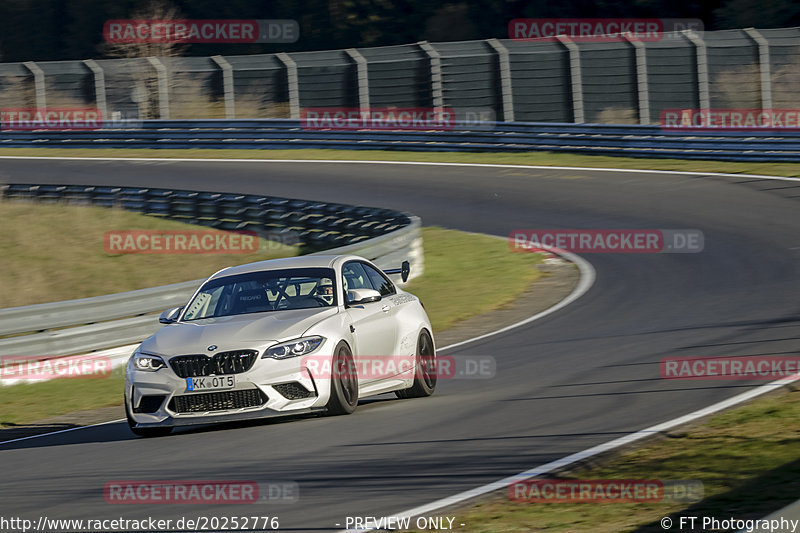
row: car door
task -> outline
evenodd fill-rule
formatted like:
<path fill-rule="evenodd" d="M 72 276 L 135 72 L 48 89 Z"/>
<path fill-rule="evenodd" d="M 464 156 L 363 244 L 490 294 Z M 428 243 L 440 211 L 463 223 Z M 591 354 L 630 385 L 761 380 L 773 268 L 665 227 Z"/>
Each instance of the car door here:
<path fill-rule="evenodd" d="M 362 304 L 347 305 L 347 312 L 350 318 L 356 345 L 353 350 L 359 375 L 359 382 L 365 383 L 388 377 L 383 369 L 388 366 L 382 363 L 386 357 L 392 355 L 397 336 L 397 326 L 391 316 L 391 304 L 387 301 L 379 301 Z M 363 264 L 357 261 L 350 261 L 342 267 L 343 284 L 346 296 L 347 289 L 368 289 L 381 290 L 374 286 Z"/>
<path fill-rule="evenodd" d="M 409 356 L 398 349 L 398 343 L 403 332 L 403 328 L 399 321 L 398 315 L 401 311 L 403 304 L 398 305 L 392 297 L 397 294 L 396 288 L 390 279 L 384 273 L 367 263 L 361 263 L 371 281 L 374 288 L 381 293 L 383 306 L 382 309 L 394 326 L 395 332 L 392 342 L 392 346 L 389 353 L 394 356 L 391 364 L 387 363 L 387 370 L 394 370 L 393 375 L 400 374 L 411 365 L 413 365 L 413 361 L 407 357 Z"/>

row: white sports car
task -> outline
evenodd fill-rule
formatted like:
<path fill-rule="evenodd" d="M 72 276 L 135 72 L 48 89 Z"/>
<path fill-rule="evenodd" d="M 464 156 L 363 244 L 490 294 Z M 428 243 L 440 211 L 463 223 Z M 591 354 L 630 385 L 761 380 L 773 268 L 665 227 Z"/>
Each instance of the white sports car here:
<path fill-rule="evenodd" d="M 360 398 L 394 391 L 401 398 L 430 396 L 437 383 L 435 347 L 430 321 L 419 299 L 395 286 L 388 276 L 400 274 L 405 282 L 409 271 L 408 261 L 399 269 L 382 271 L 366 259 L 356 256 L 312 255 L 247 264 L 223 269 L 204 282 L 186 306 L 165 311 L 159 321 L 168 325 L 146 340 L 133 352 L 125 371 L 125 406 L 129 425 L 135 434 L 143 436 L 165 435 L 177 426 L 222 422 L 319 411 L 335 414 L 352 414 Z"/>

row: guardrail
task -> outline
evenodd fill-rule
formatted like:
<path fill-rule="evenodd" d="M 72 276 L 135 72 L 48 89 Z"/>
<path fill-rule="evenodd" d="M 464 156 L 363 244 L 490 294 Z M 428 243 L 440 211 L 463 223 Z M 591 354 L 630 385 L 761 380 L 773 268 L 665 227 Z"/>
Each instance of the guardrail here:
<path fill-rule="evenodd" d="M 349 253 L 364 256 L 383 268 L 395 267 L 408 258 L 412 265 L 412 277 L 420 275 L 424 268 L 419 217 L 385 209 L 265 196 L 199 192 L 182 190 L 108 187 L 10 184 L 0 188 L 0 197 L 7 199 L 68 202 L 121 208 L 227 230 L 252 230 L 262 235 L 301 245 L 302 249 L 316 253 Z M 160 328 L 155 312 L 184 304 L 204 279 L 96 297 L 4 309 L 0 309 L 0 337 L 0 355 L 39 355 L 46 357 L 82 352 L 137 342 Z"/>
<path fill-rule="evenodd" d="M 800 161 L 800 130 L 740 131 L 665 130 L 657 126 L 552 123 L 488 122 L 474 124 L 458 124 L 453 130 L 435 131 L 317 130 L 303 129 L 300 120 L 282 119 L 253 119 L 245 120 L 146 120 L 129 129 L 8 131 L 0 132 L 0 147 L 28 148 L 33 147 L 63 148 L 262 149 L 310 148 L 403 150 L 409 151 L 510 152 L 544 151 L 581 153 L 622 156 L 741 161 L 770 161 L 793 162 Z"/>

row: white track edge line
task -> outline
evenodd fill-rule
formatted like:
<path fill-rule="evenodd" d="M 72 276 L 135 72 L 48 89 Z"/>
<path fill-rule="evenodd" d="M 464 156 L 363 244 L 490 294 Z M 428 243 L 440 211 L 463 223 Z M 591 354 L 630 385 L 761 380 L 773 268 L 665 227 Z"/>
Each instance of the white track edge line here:
<path fill-rule="evenodd" d="M 2 445 L 31 439 L 46 436 L 59 434 L 78 430 L 110 424 L 125 421 L 125 419 L 119 419 L 83 426 L 74 427 L 47 433 L 27 436 L 5 441 L 0 442 L 0 445 Z"/>
<path fill-rule="evenodd" d="M 447 350 L 475 342 L 512 330 L 540 319 L 553 313 L 565 307 L 585 294 L 591 288 L 596 278 L 596 271 L 588 261 L 577 255 L 561 249 L 539 244 L 539 248 L 545 249 L 563 257 L 577 266 L 580 272 L 580 278 L 578 284 L 567 297 L 547 309 L 522 320 L 495 331 L 484 334 L 462 341 L 451 344 L 436 350 L 438 352 Z M 505 237 L 491 236 L 494 237 L 505 240 Z"/>
<path fill-rule="evenodd" d="M 359 164 L 409 165 L 430 166 L 455 166 L 485 168 L 501 168 L 553 170 L 588 171 L 603 172 L 668 174 L 676 175 L 699 176 L 739 177 L 783 181 L 795 181 L 800 182 L 800 177 L 785 177 L 755 174 L 660 170 L 656 170 L 604 167 L 585 167 L 509 164 L 477 163 L 398 161 L 384 160 L 357 160 L 295 159 L 258 159 L 236 158 L 176 158 L 96 157 L 66 156 L 6 156 L 0 155 L 0 159 L 43 160 L 107 161 L 182 162 L 234 162 L 257 163 L 288 163 Z"/>
<path fill-rule="evenodd" d="M 723 410 L 800 380 L 800 374 L 776 380 L 680 417 L 632 433 L 525 471 L 475 488 L 410 509 L 388 515 L 401 518 L 418 516 L 461 503 L 473 498 L 508 487 L 512 484 L 539 476 L 620 447 L 652 435 L 660 433 Z M 357 529 L 341 530 L 341 532 L 351 533 L 373 531 L 374 529 Z"/>

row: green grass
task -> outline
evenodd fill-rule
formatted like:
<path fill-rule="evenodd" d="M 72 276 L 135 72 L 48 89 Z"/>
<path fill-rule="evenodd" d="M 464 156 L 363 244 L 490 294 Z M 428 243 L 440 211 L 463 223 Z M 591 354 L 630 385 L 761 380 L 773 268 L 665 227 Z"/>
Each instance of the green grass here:
<path fill-rule="evenodd" d="M 422 277 L 411 281 L 405 289 L 422 299 L 431 320 L 434 332 L 443 330 L 466 318 L 502 307 L 528 288 L 539 277 L 539 271 L 531 267 L 541 260 L 541 255 L 510 253 L 507 240 L 439 228 L 425 228 L 423 232 L 425 273 Z"/>
<path fill-rule="evenodd" d="M 83 410 L 122 405 L 123 383 L 123 368 L 113 370 L 110 375 L 93 379 L 56 379 L 38 383 L 18 384 L 7 386 L 0 386 L 0 428 L 13 425 L 22 425 L 46 418 Z"/>
<path fill-rule="evenodd" d="M 624 479 L 701 480 L 704 486 L 704 499 L 696 503 L 546 503 L 510 502 L 505 492 L 456 513 L 458 522 L 467 524 L 458 530 L 467 533 L 501 532 L 514 533 L 545 531 L 608 533 L 626 531 L 663 531 L 658 522 L 664 516 L 690 516 L 733 517 L 739 519 L 760 518 L 800 498 L 800 392 L 795 391 L 762 398 L 743 406 L 718 414 L 708 421 L 673 433 L 669 437 L 623 453 L 604 462 L 600 466 L 580 468 L 558 477 L 573 479 Z"/>
<path fill-rule="evenodd" d="M 0 268 L 3 278 L 0 288 L 0 308 L 19 306 L 120 292 L 203 278 L 226 266 L 298 254 L 297 248 L 262 240 L 258 253 L 241 254 L 108 254 L 104 246 L 104 233 L 114 230 L 210 230 L 206 228 L 118 209 L 62 205 L 49 205 L 12 201 L 0 202 Z"/>
<path fill-rule="evenodd" d="M 528 287 L 538 276 L 538 271 L 532 267 L 541 257 L 537 254 L 519 254 L 510 252 L 506 240 L 438 228 L 423 228 L 425 259 L 425 272 L 422 277 L 412 280 L 408 288 L 423 300 L 436 332 L 442 330 L 458 321 L 499 307 L 511 301 Z M 0 425 L 23 424 L 44 418 L 86 409 L 117 405 L 121 403 L 122 379 L 120 371 L 115 371 L 111 376 L 98 379 L 59 379 L 33 384 L 22 384 L 0 387 Z M 106 272 L 102 274 L 118 281 L 109 287 L 114 291 L 127 290 L 125 275 Z M 105 216 L 100 207 L 82 216 L 96 215 Z M 78 269 L 80 263 L 65 263 L 65 268 Z M 189 279 L 207 274 L 192 270 Z M 491 288 L 485 288 L 487 278 L 492 280 Z M 68 291 L 64 291 L 65 298 L 74 297 Z M 59 249 L 55 248 L 49 252 L 57 254 Z M 183 260 L 187 256 L 176 256 Z M 73 286 L 76 291 L 84 290 Z M 94 275 L 101 275 L 97 269 Z"/>
<path fill-rule="evenodd" d="M 635 158 L 546 152 L 504 153 L 445 153 L 368 150 L 289 149 L 281 150 L 225 150 L 119 149 L 33 149 L 1 148 L 0 156 L 85 157 L 193 158 L 244 159 L 289 159 L 376 160 L 536 165 L 613 168 L 759 174 L 795 177 L 800 176 L 800 166 L 790 163 L 769 163 L 759 162 L 747 163 L 706 160 L 686 160 Z"/>

